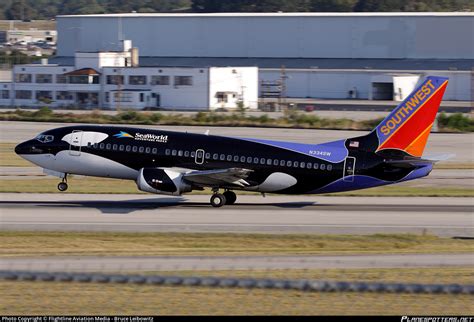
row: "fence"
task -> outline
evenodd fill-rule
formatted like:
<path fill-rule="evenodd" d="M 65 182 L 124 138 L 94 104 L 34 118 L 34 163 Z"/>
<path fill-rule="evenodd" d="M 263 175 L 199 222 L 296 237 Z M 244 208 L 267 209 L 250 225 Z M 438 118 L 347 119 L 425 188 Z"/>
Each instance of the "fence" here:
<path fill-rule="evenodd" d="M 0 310 L 1 314 L 293 314 L 394 314 L 398 315 L 443 314 L 458 314 L 464 315 L 473 313 L 472 303 L 474 292 L 474 284 L 434 283 L 383 282 L 386 273 L 378 273 L 380 281 L 345 281 L 301 278 L 292 279 L 254 277 L 227 277 L 239 272 L 227 272 L 222 276 L 212 276 L 212 271 L 208 272 L 211 276 L 192 276 L 198 272 L 191 271 L 174 274 L 170 273 L 156 274 L 135 274 L 80 272 L 64 272 L 1 270 L 0 277 L 4 308 Z M 252 271 L 247 271 L 246 275 L 252 275 Z"/>

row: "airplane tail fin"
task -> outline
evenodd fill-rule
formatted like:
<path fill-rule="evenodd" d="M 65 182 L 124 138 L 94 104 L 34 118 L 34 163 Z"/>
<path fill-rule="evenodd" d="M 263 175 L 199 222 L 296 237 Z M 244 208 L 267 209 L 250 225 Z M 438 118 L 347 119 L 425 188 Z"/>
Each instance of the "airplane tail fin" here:
<path fill-rule="evenodd" d="M 378 145 L 375 152 L 387 150 L 392 150 L 402 151 L 414 157 L 421 157 L 445 91 L 448 82 L 448 78 L 430 76 L 385 118 L 374 130 L 377 136 L 378 141 Z"/>

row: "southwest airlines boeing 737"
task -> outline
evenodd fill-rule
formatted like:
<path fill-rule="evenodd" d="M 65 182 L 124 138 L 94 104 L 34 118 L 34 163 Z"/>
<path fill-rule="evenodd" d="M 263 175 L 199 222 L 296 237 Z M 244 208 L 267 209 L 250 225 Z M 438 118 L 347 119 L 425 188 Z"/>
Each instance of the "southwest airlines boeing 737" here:
<path fill-rule="evenodd" d="M 448 82 L 446 77 L 427 77 L 424 82 L 388 115 L 373 131 L 366 135 L 320 144 L 307 144 L 248 138 L 227 137 L 136 128 L 87 125 L 70 126 L 52 129 L 16 146 L 15 152 L 25 159 L 43 168 L 45 173 L 57 176 L 63 180 L 57 185 L 60 192 L 67 189 L 67 175 L 72 174 L 134 180 L 139 190 L 157 194 L 177 195 L 210 187 L 213 192 L 210 202 L 213 207 L 235 204 L 237 190 L 284 194 L 318 194 L 354 190 L 397 183 L 426 176 L 431 172 L 435 159 L 421 158 Z"/>

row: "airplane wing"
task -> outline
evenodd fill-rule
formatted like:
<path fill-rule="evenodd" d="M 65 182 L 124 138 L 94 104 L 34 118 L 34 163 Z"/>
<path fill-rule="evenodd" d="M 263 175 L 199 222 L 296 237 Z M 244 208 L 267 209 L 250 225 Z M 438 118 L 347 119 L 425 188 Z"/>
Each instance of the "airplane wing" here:
<path fill-rule="evenodd" d="M 243 187 L 251 185 L 245 180 L 248 176 L 253 170 L 241 168 L 229 168 L 227 169 L 210 170 L 200 171 L 194 171 L 184 174 L 183 179 L 197 185 L 202 186 L 236 186 Z"/>

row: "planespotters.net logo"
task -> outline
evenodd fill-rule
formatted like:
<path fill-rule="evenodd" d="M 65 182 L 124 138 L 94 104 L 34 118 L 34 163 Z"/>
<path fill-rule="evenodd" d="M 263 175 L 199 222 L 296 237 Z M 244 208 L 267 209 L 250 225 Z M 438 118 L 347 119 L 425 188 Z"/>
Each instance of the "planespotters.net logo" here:
<path fill-rule="evenodd" d="M 474 322 L 474 317 L 470 316 L 465 317 L 461 316 L 433 316 L 429 317 L 415 316 L 414 317 L 402 316 L 401 318 L 401 322 Z"/>
<path fill-rule="evenodd" d="M 132 138 L 136 140 L 143 141 L 155 142 L 160 143 L 167 143 L 168 141 L 168 135 L 161 135 L 149 134 L 135 133 L 135 137 L 126 132 L 121 131 L 120 133 L 114 135 L 114 137 L 119 138 Z"/>

